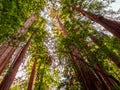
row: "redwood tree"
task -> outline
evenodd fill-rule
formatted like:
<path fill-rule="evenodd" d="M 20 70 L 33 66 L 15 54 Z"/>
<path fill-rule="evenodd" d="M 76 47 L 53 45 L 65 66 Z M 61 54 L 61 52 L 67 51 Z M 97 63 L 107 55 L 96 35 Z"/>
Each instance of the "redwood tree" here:
<path fill-rule="evenodd" d="M 2 47 L 1 48 L 0 55 L 1 53 L 0 60 L 0 67 L 1 65 L 0 70 L 0 74 L 1 74 L 6 65 L 10 59 L 16 49 L 16 46 L 18 46 L 20 43 L 21 42 L 17 40 L 17 42 L 14 38 L 10 38 L 9 42 L 8 39 L 5 43 L 5 45 L 4 43 Z M 19 37 L 20 38 L 27 33 L 29 27 L 32 25 L 36 18 L 36 14 L 34 14 L 28 19 L 27 20 L 24 24 L 22 28 L 18 30 L 15 34 L 15 37 Z M 9 43 L 13 43 L 14 44 L 15 42 L 16 45 L 14 45 L 10 46 Z"/>
<path fill-rule="evenodd" d="M 22 63 L 28 48 L 32 40 L 34 34 L 32 34 L 32 35 L 29 39 L 24 47 L 21 52 L 14 64 L 12 65 L 11 66 L 8 71 L 1 83 L 0 86 L 0 90 L 9 90 L 12 83 L 14 79 L 21 64 Z"/>
<path fill-rule="evenodd" d="M 120 38 L 120 22 L 115 21 L 108 19 L 105 17 L 98 15 L 93 14 L 83 10 L 74 6 L 75 5 L 70 5 L 70 7 L 74 10 L 75 10 L 83 15 L 96 22 L 97 23 L 98 23 L 104 27 L 105 29 L 106 27 L 106 31 L 107 30 L 113 34 L 115 36 L 119 38 Z"/>
<path fill-rule="evenodd" d="M 85 61 L 82 57 L 80 53 L 77 48 L 73 45 L 70 45 L 71 51 L 72 49 L 71 55 L 73 62 L 78 68 L 79 75 L 79 77 L 80 75 L 83 80 L 86 90 L 92 90 L 93 88 L 97 89 L 101 88 L 102 90 L 104 87 L 102 82 L 101 84 L 101 82 L 95 74 L 93 70 L 84 63 L 82 62 Z M 64 37 L 67 37 L 68 36 L 67 33 L 66 29 L 64 27 L 60 21 L 59 17 L 57 15 L 57 20 L 59 24 L 59 26 L 62 32 Z M 94 81 L 96 83 L 91 83 L 91 81 Z"/>
<path fill-rule="evenodd" d="M 37 60 L 35 60 L 33 65 L 30 77 L 28 86 L 27 90 L 33 90 L 33 83 L 34 81 L 36 68 Z"/>

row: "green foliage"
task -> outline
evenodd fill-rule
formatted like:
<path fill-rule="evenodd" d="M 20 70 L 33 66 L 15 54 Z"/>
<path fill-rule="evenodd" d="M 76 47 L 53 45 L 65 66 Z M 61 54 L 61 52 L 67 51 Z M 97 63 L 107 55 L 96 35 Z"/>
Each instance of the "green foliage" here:
<path fill-rule="evenodd" d="M 9 36 L 13 35 L 15 31 L 16 31 L 21 28 L 26 19 L 28 19 L 30 15 L 36 12 L 38 13 L 39 10 L 43 8 L 42 7 L 45 5 L 45 1 L 43 0 L 11 0 L 13 1 L 9 0 L 2 0 L 0 3 L 1 3 L 0 8 L 0 39 L 1 37 L 0 42 L 1 43 L 9 37 L 7 36 Z"/>
<path fill-rule="evenodd" d="M 77 0 L 72 1 L 70 0 L 63 0 L 60 2 L 62 6 L 61 7 L 58 11 L 60 15 L 59 14 L 62 24 L 63 22 L 63 25 L 67 31 L 68 33 L 68 37 L 66 38 L 61 37 L 61 35 L 60 34 L 60 39 L 58 44 L 59 52 L 61 56 L 65 55 L 66 57 L 66 54 L 71 52 L 70 48 L 68 47 L 71 45 L 75 45 L 78 49 L 82 55 L 85 59 L 89 58 L 91 60 L 86 62 L 93 66 L 94 64 L 99 63 L 105 71 L 112 75 L 117 79 L 119 80 L 119 76 L 120 77 L 117 73 L 118 77 L 114 74 L 115 72 L 119 73 L 119 70 L 117 66 L 111 62 L 108 56 L 111 54 L 113 54 L 119 56 L 119 49 L 120 43 L 119 45 L 119 40 L 115 39 L 115 37 L 107 35 L 103 33 L 102 35 L 100 32 L 101 31 L 96 31 L 96 30 L 92 25 L 94 24 L 86 18 L 85 18 L 81 15 L 75 11 L 71 10 L 69 6 L 71 4 L 72 4 L 88 11 L 96 14 L 104 14 L 103 11 L 105 7 L 109 7 L 107 6 L 113 1 L 103 1 L 93 0 L 95 1 Z M 90 37 L 91 35 L 96 36 L 97 39 L 95 44 L 95 42 L 92 41 Z M 61 87 L 63 87 L 65 84 L 66 83 L 61 83 Z M 98 46 L 96 43 L 97 43 L 101 46 Z M 96 32 L 97 33 L 92 33 L 92 32 Z M 96 28 L 99 29 L 101 28 Z"/>
<path fill-rule="evenodd" d="M 106 33 L 102 33 L 94 28 L 93 25 L 94 23 L 70 8 L 71 3 L 72 4 L 83 9 L 96 14 L 103 14 L 104 9 L 114 0 L 61 0 L 57 2 L 61 5 L 57 9 L 55 5 L 57 1 L 52 0 L 48 0 L 48 2 L 44 0 L 2 0 L 0 4 L 0 44 L 4 42 L 8 38 L 12 38 L 10 39 L 22 42 L 28 39 L 29 36 L 33 33 L 35 33 L 34 39 L 33 39 L 29 49 L 28 52 L 30 56 L 31 54 L 31 58 L 27 67 L 28 76 L 29 78 L 30 74 L 34 60 L 37 59 L 37 66 L 35 84 L 35 90 L 45 90 L 50 89 L 54 87 L 57 87 L 58 89 L 64 88 L 67 90 L 79 90 L 79 88 L 84 89 L 84 86 L 77 75 L 78 72 L 75 72 L 79 69 L 73 64 L 72 59 L 70 56 L 70 52 L 72 52 L 71 48 L 70 50 L 70 45 L 75 45 L 81 54 L 87 64 L 91 66 L 91 69 L 93 69 L 95 64 L 100 64 L 102 69 L 106 72 L 113 76 L 118 80 L 120 81 L 120 71 L 112 61 L 111 62 L 108 56 L 111 54 L 113 54 L 117 56 L 120 56 L 120 40 L 116 39 L 114 36 L 106 35 Z M 63 66 L 64 69 L 62 73 L 62 77 L 66 79 L 61 81 L 59 75 L 61 70 L 56 70 L 53 68 L 51 68 L 55 70 L 49 70 L 53 63 L 55 63 L 53 59 L 48 53 L 48 51 L 44 44 L 46 40 L 48 35 L 47 31 L 45 31 L 47 21 L 39 16 L 39 11 L 40 11 L 45 7 L 47 7 L 45 3 L 49 3 L 52 2 L 53 6 L 52 8 L 56 10 L 55 14 L 59 16 L 62 23 L 68 33 L 68 37 L 65 38 L 60 32 L 61 32 L 59 28 L 54 25 L 52 27 L 52 33 L 56 36 L 52 38 L 58 39 L 55 42 L 57 50 L 56 54 L 58 55 L 60 64 L 58 66 Z M 33 13 L 37 13 L 37 19 L 34 23 L 29 29 L 29 31 L 26 35 L 21 37 L 17 37 L 17 36 L 13 34 L 21 27 L 22 27 L 24 23 Z M 56 24 L 53 19 L 56 19 L 52 11 L 51 14 L 51 22 L 49 23 Z M 11 90 L 17 90 L 22 89 L 18 85 L 14 86 L 13 86 Z M 22 88 L 26 88 L 27 84 L 28 84 L 28 80 L 26 80 Z M 94 37 L 98 40 L 93 41 L 91 37 L 92 36 L 96 36 Z M 11 44 L 13 45 L 17 42 L 13 42 Z M 45 13 L 48 11 L 44 11 Z M 96 28 L 99 29 L 101 28 Z"/>

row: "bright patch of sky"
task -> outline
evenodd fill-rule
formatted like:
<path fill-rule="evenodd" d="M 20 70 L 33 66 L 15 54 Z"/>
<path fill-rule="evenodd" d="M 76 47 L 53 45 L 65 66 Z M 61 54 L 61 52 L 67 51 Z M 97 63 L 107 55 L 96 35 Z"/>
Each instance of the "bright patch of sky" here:
<path fill-rule="evenodd" d="M 110 5 L 113 10 L 118 11 L 120 8 L 120 0 L 117 0 Z"/>

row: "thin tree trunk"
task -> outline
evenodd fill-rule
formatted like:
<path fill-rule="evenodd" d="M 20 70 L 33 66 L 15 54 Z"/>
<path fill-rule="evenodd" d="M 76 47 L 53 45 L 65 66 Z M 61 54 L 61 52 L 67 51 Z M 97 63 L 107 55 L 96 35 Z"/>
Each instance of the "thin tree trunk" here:
<path fill-rule="evenodd" d="M 32 34 L 32 35 L 24 47 L 16 61 L 13 65 L 14 66 L 11 66 L 7 73 L 2 81 L 0 85 L 0 90 L 9 90 L 11 85 L 12 85 L 12 83 L 15 77 L 18 70 L 18 69 L 23 61 L 24 58 L 28 48 L 30 44 L 34 34 Z"/>
<path fill-rule="evenodd" d="M 99 15 L 91 14 L 93 13 L 88 13 L 88 12 L 76 7 L 73 5 L 69 6 L 74 10 L 75 10 L 83 15 L 96 22 L 97 23 L 99 23 L 101 25 L 107 30 L 112 33 L 112 34 L 120 39 L 120 22 L 114 21 L 111 20 Z"/>
<path fill-rule="evenodd" d="M 33 90 L 32 87 L 33 89 L 33 84 L 35 75 L 36 65 L 37 64 L 37 60 L 35 60 L 33 66 L 31 73 L 29 82 L 27 90 Z"/>
<path fill-rule="evenodd" d="M 67 37 L 68 35 L 66 30 L 62 24 L 58 16 L 56 16 L 56 18 L 59 24 L 59 26 L 61 30 L 64 37 Z"/>

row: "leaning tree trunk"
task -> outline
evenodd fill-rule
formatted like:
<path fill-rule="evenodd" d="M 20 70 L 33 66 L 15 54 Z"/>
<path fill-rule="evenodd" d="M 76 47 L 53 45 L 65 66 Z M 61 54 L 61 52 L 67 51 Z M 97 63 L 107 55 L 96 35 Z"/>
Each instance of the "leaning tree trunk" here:
<path fill-rule="evenodd" d="M 98 89 L 103 90 L 104 89 L 104 85 L 103 84 L 99 78 L 96 74 L 96 72 L 97 70 L 93 68 L 85 62 L 85 60 L 79 57 L 74 53 L 72 56 L 73 56 L 73 61 L 78 68 L 79 74 L 79 76 L 80 74 L 83 80 L 87 90 L 93 90 L 93 88 L 96 90 L 100 90 Z M 91 81 L 93 82 L 95 83 L 91 83 Z"/>
<path fill-rule="evenodd" d="M 33 65 L 31 73 L 29 82 L 27 90 L 33 90 L 32 87 L 33 89 L 33 85 L 35 74 L 36 67 L 37 61 L 37 60 L 35 60 Z"/>
<path fill-rule="evenodd" d="M 93 65 L 94 67 L 92 67 L 94 70 L 96 75 L 98 76 L 102 83 L 103 83 L 102 85 L 103 85 L 105 90 L 111 90 L 112 89 L 118 90 L 120 88 L 119 86 L 120 86 L 120 82 L 111 75 L 108 74 L 97 61 L 98 61 L 97 58 L 95 56 L 94 52 L 90 51 L 90 54 L 87 56 L 87 57 L 89 61 L 89 62 L 93 62 Z M 88 45 L 85 46 L 85 48 L 83 49 L 84 50 L 84 52 L 87 52 L 87 49 L 88 49 Z M 94 56 L 94 58 L 92 58 L 88 56 Z M 88 66 L 91 67 L 91 66 L 87 65 Z M 115 86 L 115 85 L 117 85 Z M 118 86 L 116 87 L 116 86 Z M 81 39 L 80 39 L 81 40 Z"/>
<path fill-rule="evenodd" d="M 32 35 L 22 50 L 19 56 L 15 62 L 10 68 L 2 81 L 0 85 L 0 90 L 9 90 L 12 83 L 15 77 L 19 67 L 23 61 L 24 58 L 27 50 L 30 44 L 34 34 L 32 34 Z"/>
<path fill-rule="evenodd" d="M 1 45 L 0 50 L 0 58 L 2 54 L 6 51 L 7 47 L 7 43 L 3 43 L 5 44 Z"/>
<path fill-rule="evenodd" d="M 99 15 L 91 14 L 93 13 L 88 13 L 88 12 L 76 7 L 73 5 L 69 6 L 74 10 L 75 10 L 83 15 L 96 22 L 97 23 L 99 23 L 101 25 L 107 30 L 112 33 L 112 34 L 120 39 L 120 22 L 114 21 L 111 20 Z"/>
<path fill-rule="evenodd" d="M 96 72 L 99 77 L 102 81 L 107 87 L 108 90 L 116 90 L 120 89 L 120 82 L 113 77 L 113 76 L 108 74 L 108 73 L 104 71 L 100 65 L 101 64 L 95 64 L 95 69 L 99 71 L 97 72 Z"/>
<path fill-rule="evenodd" d="M 9 46 L 9 43 L 13 42 L 12 41 L 12 39 L 10 39 L 6 41 L 3 45 L 2 47 L 1 45 L 0 56 L 0 66 L 3 66 L 1 67 L 0 68 L 0 74 L 1 74 L 6 65 L 12 56 L 14 52 L 16 49 L 16 47 L 15 48 L 13 44 L 13 46 Z M 16 37 L 20 37 L 26 34 L 28 30 L 28 29 L 32 24 L 35 20 L 36 18 L 36 14 L 34 14 L 28 19 L 27 20 L 24 24 L 22 28 L 18 30 L 15 34 Z M 15 42 L 17 44 L 15 45 L 18 46 L 20 42 L 19 41 Z M 15 41 L 14 38 L 13 41 Z"/>
<path fill-rule="evenodd" d="M 12 47 L 12 48 L 5 58 L 4 57 L 4 61 L 1 63 L 0 70 L 0 76 L 3 71 L 8 62 L 13 54 L 16 48 L 14 47 Z"/>
<path fill-rule="evenodd" d="M 85 65 L 82 61 L 85 61 L 82 57 L 78 50 L 74 45 L 70 45 L 70 47 L 72 50 L 71 54 L 73 59 L 73 63 L 75 63 L 75 64 L 78 68 L 79 75 L 82 77 L 84 84 L 86 88 L 86 90 L 93 90 L 93 88 L 97 90 L 102 90 L 103 89 L 102 84 L 103 83 L 99 82 L 98 77 L 93 73 L 92 69 L 90 69 L 87 65 L 86 67 L 86 63 Z M 67 37 L 68 35 L 66 30 L 60 21 L 58 16 L 56 17 L 60 28 L 62 32 L 64 37 Z M 94 83 L 91 83 L 92 80 Z"/>

